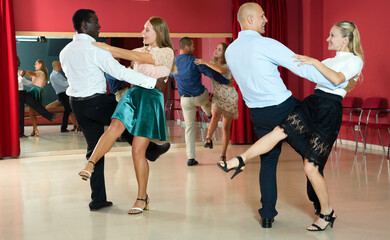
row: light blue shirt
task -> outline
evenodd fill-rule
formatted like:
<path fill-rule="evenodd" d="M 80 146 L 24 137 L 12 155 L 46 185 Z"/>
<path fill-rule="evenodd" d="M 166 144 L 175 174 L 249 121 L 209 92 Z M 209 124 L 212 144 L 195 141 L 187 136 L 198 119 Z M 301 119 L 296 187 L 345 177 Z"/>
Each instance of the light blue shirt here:
<path fill-rule="evenodd" d="M 305 64 L 299 67 L 293 56 L 296 54 L 279 42 L 273 39 L 261 36 L 258 32 L 250 30 L 240 31 L 237 39 L 226 49 L 225 56 L 228 67 L 231 71 L 240 89 L 246 104 L 249 108 L 260 108 L 277 105 L 283 102 L 293 94 L 287 89 L 281 78 L 278 70 L 278 66 L 284 67 L 301 77 L 331 89 L 344 88 L 348 85 L 347 81 L 337 86 L 325 78 L 314 66 Z"/>
<path fill-rule="evenodd" d="M 53 87 L 57 95 L 63 92 L 65 92 L 69 85 L 66 79 L 61 73 L 54 70 L 53 70 L 51 74 L 50 75 L 50 80 Z"/>

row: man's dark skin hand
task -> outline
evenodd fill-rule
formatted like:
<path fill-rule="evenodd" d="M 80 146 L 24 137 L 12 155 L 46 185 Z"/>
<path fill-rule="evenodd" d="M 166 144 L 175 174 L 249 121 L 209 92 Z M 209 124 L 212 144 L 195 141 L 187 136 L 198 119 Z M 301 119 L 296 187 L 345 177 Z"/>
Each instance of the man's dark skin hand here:
<path fill-rule="evenodd" d="M 155 88 L 160 91 L 163 92 L 166 86 L 165 80 L 167 79 L 167 75 L 166 77 L 162 77 L 158 78 L 156 83 Z"/>

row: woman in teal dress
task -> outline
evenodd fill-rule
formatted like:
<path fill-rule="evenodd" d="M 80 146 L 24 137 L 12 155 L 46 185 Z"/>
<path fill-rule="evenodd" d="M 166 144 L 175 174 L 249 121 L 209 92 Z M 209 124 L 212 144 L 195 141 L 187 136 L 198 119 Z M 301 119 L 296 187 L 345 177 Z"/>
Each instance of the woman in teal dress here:
<path fill-rule="evenodd" d="M 27 77 L 32 78 L 32 88 L 28 91 L 42 106 L 43 104 L 43 89 L 47 81 L 48 82 L 49 81 L 48 72 L 46 67 L 44 61 L 38 59 L 35 63 L 34 67 L 36 71 L 30 71 L 28 70 L 22 71 Z M 36 112 L 31 107 L 29 113 L 32 121 L 33 129 L 32 134 L 31 132 L 30 136 L 39 136 L 39 132 L 37 127 L 37 123 Z"/>
<path fill-rule="evenodd" d="M 162 92 L 156 89 L 145 89 L 141 87 L 135 86 L 127 91 L 120 101 L 112 117 L 112 121 L 107 131 L 103 134 L 95 148 L 89 160 L 79 175 L 85 180 L 91 177 L 95 163 L 106 153 L 111 149 L 116 139 L 127 129 L 134 137 L 132 145 L 132 154 L 135 171 L 138 184 L 138 193 L 137 198 L 133 206 L 128 212 L 130 214 L 138 214 L 149 208 L 149 198 L 147 194 L 147 185 L 149 173 L 149 166 L 145 156 L 146 149 L 151 139 L 167 140 L 164 106 L 164 98 Z M 156 17 L 152 17 L 146 23 L 142 32 L 143 36 L 143 41 L 146 46 L 132 50 L 129 50 L 113 47 L 103 43 L 92 43 L 95 45 L 111 52 L 114 57 L 125 59 L 132 61 L 133 69 L 151 77 L 157 78 L 167 76 L 176 69 L 174 62 L 174 52 L 167 24 L 162 18 Z"/>

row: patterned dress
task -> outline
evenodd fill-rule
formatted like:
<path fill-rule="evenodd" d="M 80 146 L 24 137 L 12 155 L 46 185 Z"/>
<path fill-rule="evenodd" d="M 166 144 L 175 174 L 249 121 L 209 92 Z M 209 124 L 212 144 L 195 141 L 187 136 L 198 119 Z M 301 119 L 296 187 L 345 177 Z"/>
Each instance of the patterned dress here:
<path fill-rule="evenodd" d="M 129 132 L 134 135 L 154 139 L 158 139 L 164 141 L 168 140 L 167 139 L 164 105 L 164 98 L 163 93 L 156 89 L 147 89 L 136 86 L 129 89 L 121 99 L 112 117 L 121 121 Z M 164 77 L 169 75 L 174 61 L 174 51 L 170 48 L 144 47 L 142 48 L 134 49 L 134 51 L 141 52 L 150 53 L 155 61 L 155 65 L 136 62 L 134 64 L 134 70 L 154 78 Z"/>
<path fill-rule="evenodd" d="M 220 110 L 225 118 L 232 118 L 237 119 L 238 117 L 238 95 L 236 90 L 234 87 L 230 87 L 224 84 L 221 84 L 216 81 L 212 79 L 211 80 L 213 88 L 212 109 L 215 110 Z M 222 74 L 226 79 L 232 79 L 232 74 L 229 69 L 226 73 Z M 226 63 L 223 67 L 227 67 Z"/>

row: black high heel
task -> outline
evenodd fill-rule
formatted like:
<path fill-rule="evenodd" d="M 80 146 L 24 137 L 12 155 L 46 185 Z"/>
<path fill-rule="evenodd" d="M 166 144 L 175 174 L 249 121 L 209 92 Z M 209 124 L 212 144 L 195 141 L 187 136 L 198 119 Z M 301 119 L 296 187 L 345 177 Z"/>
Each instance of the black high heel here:
<path fill-rule="evenodd" d="M 315 227 L 315 229 L 311 229 L 307 228 L 308 231 L 322 231 L 326 230 L 326 228 L 330 225 L 331 228 L 333 228 L 334 222 L 337 217 L 333 217 L 334 213 L 334 210 L 332 210 L 332 212 L 330 214 L 326 215 L 320 214 L 320 216 L 319 217 L 329 223 L 323 229 L 317 225 L 313 223 L 311 226 Z"/>
<path fill-rule="evenodd" d="M 208 148 L 213 149 L 213 142 L 211 138 L 206 138 L 206 143 L 204 144 L 204 148 Z"/>
<path fill-rule="evenodd" d="M 234 170 L 235 170 L 235 171 L 231 178 L 232 179 L 238 174 L 243 171 L 243 166 L 244 168 L 245 164 L 241 156 L 239 156 L 235 157 L 239 160 L 239 165 L 236 167 L 232 167 L 234 168 L 227 169 L 227 164 L 228 163 L 224 162 L 224 166 L 223 166 L 219 163 L 217 163 L 218 167 L 222 169 L 224 171 L 228 173 L 229 171 Z"/>

